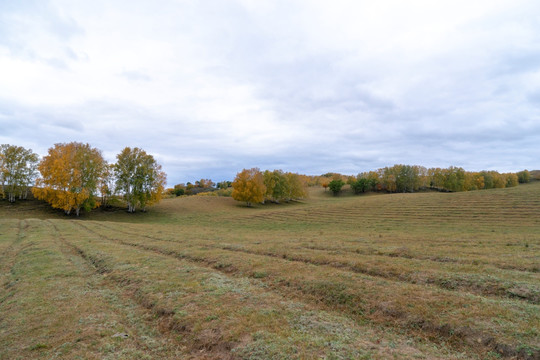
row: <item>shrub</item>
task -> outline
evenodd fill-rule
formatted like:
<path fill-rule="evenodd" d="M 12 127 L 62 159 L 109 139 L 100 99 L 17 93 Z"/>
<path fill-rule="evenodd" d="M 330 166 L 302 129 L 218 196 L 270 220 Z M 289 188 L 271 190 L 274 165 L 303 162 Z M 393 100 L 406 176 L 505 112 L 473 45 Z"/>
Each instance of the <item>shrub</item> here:
<path fill-rule="evenodd" d="M 333 193 L 334 196 L 337 196 L 340 191 L 345 184 L 342 179 L 335 179 L 330 182 L 328 186 Z"/>

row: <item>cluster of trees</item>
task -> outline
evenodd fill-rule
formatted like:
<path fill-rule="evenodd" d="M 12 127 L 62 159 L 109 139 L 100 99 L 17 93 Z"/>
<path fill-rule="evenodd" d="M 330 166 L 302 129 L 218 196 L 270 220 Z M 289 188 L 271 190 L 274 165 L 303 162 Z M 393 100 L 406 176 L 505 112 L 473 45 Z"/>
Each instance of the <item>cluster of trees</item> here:
<path fill-rule="evenodd" d="M 10 202 L 15 202 L 17 198 L 22 199 L 26 199 L 28 194 L 28 190 L 32 185 L 37 175 L 37 165 L 39 161 L 39 156 L 28 149 L 18 146 L 6 144 L 0 145 L 0 184 L 1 182 L 0 194 L 4 200 L 5 198 Z"/>
<path fill-rule="evenodd" d="M 520 183 L 530 182 L 530 173 L 526 170 L 516 173 L 500 173 L 496 171 L 469 172 L 460 167 L 438 168 L 427 168 L 415 165 L 399 165 L 382 168 L 375 171 L 360 173 L 355 177 L 351 176 L 344 180 L 344 176 L 339 174 L 325 174 L 322 179 L 317 179 L 322 186 L 331 190 L 336 196 L 347 182 L 356 195 L 368 191 L 403 192 L 411 192 L 428 189 L 453 192 L 497 188 L 511 187 L 516 186 Z M 330 181 L 327 176 L 332 176 Z"/>
<path fill-rule="evenodd" d="M 104 159 L 100 150 L 83 143 L 73 142 L 56 144 L 48 150 L 48 154 L 39 162 L 39 156 L 31 151 L 14 145 L 0 145 L 0 179 L 2 184 L 1 191 L 2 196 L 12 202 L 17 198 L 23 199 L 27 197 L 28 190 L 33 184 L 32 193 L 36 198 L 48 202 L 52 207 L 64 210 L 68 214 L 74 212 L 78 217 L 81 209 L 90 210 L 101 205 L 105 206 L 112 197 L 120 195 L 126 203 L 129 212 L 134 212 L 138 206 L 144 210 L 147 205 L 160 201 L 166 180 L 166 176 L 152 156 L 141 149 L 127 147 L 118 155 L 116 164 L 108 164 Z"/>
<path fill-rule="evenodd" d="M 29 188 L 35 183 L 31 193 L 37 198 L 47 201 L 52 207 L 62 209 L 68 214 L 74 211 L 78 217 L 81 209 L 90 210 L 100 206 L 107 206 L 114 197 L 121 196 L 126 203 L 129 212 L 134 212 L 138 207 L 145 211 L 147 206 L 157 202 L 161 199 L 166 181 L 166 175 L 153 157 L 140 148 L 126 147 L 119 153 L 115 164 L 108 164 L 104 159 L 100 150 L 83 143 L 73 142 L 55 144 L 40 162 L 38 155 L 22 147 L 6 144 L 0 145 L 0 195 L 11 202 L 27 197 Z M 355 177 L 332 173 L 315 176 L 308 176 L 277 170 L 261 172 L 258 168 L 245 169 L 238 173 L 234 182 L 224 181 L 216 184 L 210 179 L 201 179 L 193 183 L 179 184 L 168 190 L 169 194 L 180 195 L 224 191 L 238 201 L 245 201 L 249 207 L 254 203 L 290 201 L 307 197 L 307 185 L 321 185 L 337 195 L 346 183 L 357 194 L 369 191 L 410 192 L 427 189 L 443 191 L 463 191 L 510 187 L 529 182 L 532 175 L 526 170 L 516 173 L 499 173 L 495 171 L 469 172 L 460 167 L 432 168 L 399 164 L 359 174 Z"/>
<path fill-rule="evenodd" d="M 167 189 L 167 192 L 172 195 L 178 196 L 185 195 L 195 195 L 203 192 L 207 192 L 216 190 L 216 185 L 211 179 L 200 179 L 193 183 L 189 182 L 174 185 L 174 188 L 170 189 Z M 220 189 L 223 187 L 222 183 L 218 183 L 217 188 Z"/>
<path fill-rule="evenodd" d="M 269 201 L 276 203 L 283 201 L 289 201 L 307 197 L 307 184 L 304 178 L 300 175 L 280 170 L 268 171 L 261 172 L 257 167 L 250 169 L 244 169 L 237 174 L 232 184 L 233 190 L 231 196 L 236 200 L 246 202 L 249 208 L 254 203 L 262 203 Z"/>

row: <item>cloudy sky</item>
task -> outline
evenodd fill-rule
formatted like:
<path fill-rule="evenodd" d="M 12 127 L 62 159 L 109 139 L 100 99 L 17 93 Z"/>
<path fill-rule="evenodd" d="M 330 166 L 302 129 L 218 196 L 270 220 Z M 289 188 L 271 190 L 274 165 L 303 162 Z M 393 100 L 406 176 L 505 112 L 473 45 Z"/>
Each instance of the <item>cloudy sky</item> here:
<path fill-rule="evenodd" d="M 167 173 L 169 185 L 203 178 L 232 179 L 241 168 L 256 167 L 315 174 L 331 171 L 353 174 L 399 163 L 444 167 L 461 166 L 468 170 L 492 169 L 502 171 L 540 168 L 540 2 L 536 0 L 381 0 L 377 1 L 357 0 L 177 0 L 147 1 L 0 0 L 0 142 L 24 146 L 44 156 L 54 143 L 80 140 L 100 149 L 110 162 L 124 146 L 139 147 L 154 155 Z"/>

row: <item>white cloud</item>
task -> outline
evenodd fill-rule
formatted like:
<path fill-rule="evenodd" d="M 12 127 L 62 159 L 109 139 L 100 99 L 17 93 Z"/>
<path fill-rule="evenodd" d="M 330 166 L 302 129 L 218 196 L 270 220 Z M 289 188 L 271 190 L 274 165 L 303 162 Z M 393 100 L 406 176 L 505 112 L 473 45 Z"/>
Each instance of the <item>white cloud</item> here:
<path fill-rule="evenodd" d="M 0 141 L 31 147 L 43 152 L 56 141 L 86 141 L 112 155 L 125 146 L 140 146 L 160 157 L 171 183 L 192 180 L 187 176 L 229 178 L 242 166 L 279 167 L 311 173 L 331 171 L 359 172 L 399 162 L 441 166 L 456 165 L 476 169 L 491 166 L 503 171 L 534 167 L 540 124 L 538 93 L 540 43 L 539 4 L 531 0 L 463 1 L 254 1 L 106 1 L 80 2 L 55 0 L 0 4 Z"/>

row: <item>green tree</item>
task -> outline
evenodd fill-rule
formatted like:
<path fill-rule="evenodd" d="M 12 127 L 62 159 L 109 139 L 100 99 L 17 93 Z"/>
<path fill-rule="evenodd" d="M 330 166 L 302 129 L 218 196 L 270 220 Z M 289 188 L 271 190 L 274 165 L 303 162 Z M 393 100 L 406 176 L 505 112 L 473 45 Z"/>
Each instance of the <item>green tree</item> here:
<path fill-rule="evenodd" d="M 101 207 L 108 207 L 111 199 L 116 193 L 116 189 L 114 169 L 114 164 L 106 164 L 103 171 L 102 175 L 99 181 L 99 188 L 101 195 Z"/>
<path fill-rule="evenodd" d="M 37 154 L 33 153 L 31 149 L 27 149 L 14 145 L 4 144 L 0 146 L 0 181 L 2 185 L 0 191 L 3 198 L 7 197 L 9 202 L 15 202 L 16 198 L 22 199 L 26 199 L 28 193 L 28 189 L 32 184 L 37 174 L 37 166 L 39 158 Z"/>
<path fill-rule="evenodd" d="M 450 191 L 458 192 L 464 190 L 465 180 L 465 172 L 463 168 L 460 168 L 451 166 L 447 169 L 445 169 L 443 173 L 445 174 L 444 188 Z"/>
<path fill-rule="evenodd" d="M 232 186 L 232 182 L 230 181 L 222 181 L 218 183 L 217 184 L 217 188 L 220 189 L 227 189 Z"/>
<path fill-rule="evenodd" d="M 350 185 L 356 195 L 357 194 L 363 193 L 365 192 L 371 188 L 370 180 L 366 178 L 362 177 L 360 177 L 355 181 L 350 184 Z"/>
<path fill-rule="evenodd" d="M 339 179 L 334 179 L 336 180 L 332 180 L 329 184 L 329 187 L 332 192 L 334 196 L 337 196 L 341 190 L 345 183 L 343 180 Z"/>
<path fill-rule="evenodd" d="M 412 192 L 417 190 L 417 185 L 419 181 L 419 175 L 417 172 L 418 168 L 413 166 L 407 165 L 395 165 L 396 183 L 396 192 Z"/>
<path fill-rule="evenodd" d="M 151 205 L 160 201 L 162 197 L 166 181 L 166 175 L 162 170 L 161 166 L 155 160 L 152 155 L 148 154 L 143 149 L 126 147 L 117 156 L 117 162 L 114 167 L 117 188 L 122 194 L 127 204 L 128 212 L 133 213 L 139 207 L 146 212 L 146 206 Z"/>
<path fill-rule="evenodd" d="M 285 176 L 287 180 L 287 200 L 293 200 L 306 198 L 308 195 L 307 189 L 307 185 L 300 175 L 295 173 L 287 172 Z"/>
<path fill-rule="evenodd" d="M 526 183 L 530 182 L 530 177 L 531 179 L 530 173 L 528 170 L 524 170 L 517 173 L 519 183 Z"/>
<path fill-rule="evenodd" d="M 244 169 L 237 174 L 232 184 L 233 190 L 231 196 L 238 201 L 245 201 L 248 207 L 252 207 L 252 203 L 262 202 L 266 193 L 266 188 L 262 174 L 257 167 L 250 169 Z"/>
<path fill-rule="evenodd" d="M 289 189 L 290 185 L 287 177 L 282 170 L 276 170 L 272 171 L 266 170 L 263 174 L 263 180 L 266 187 L 266 192 L 265 196 L 271 201 L 277 203 L 281 201 L 286 200 L 289 195 Z"/>

